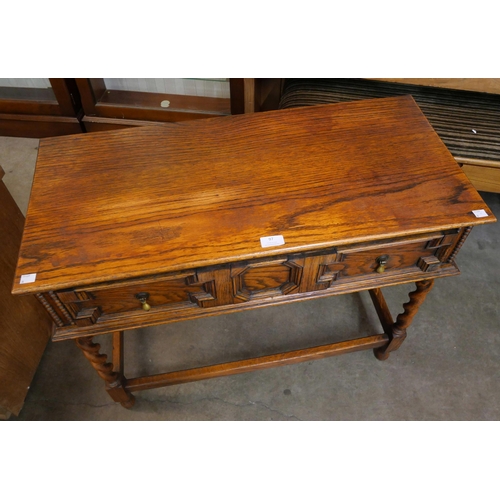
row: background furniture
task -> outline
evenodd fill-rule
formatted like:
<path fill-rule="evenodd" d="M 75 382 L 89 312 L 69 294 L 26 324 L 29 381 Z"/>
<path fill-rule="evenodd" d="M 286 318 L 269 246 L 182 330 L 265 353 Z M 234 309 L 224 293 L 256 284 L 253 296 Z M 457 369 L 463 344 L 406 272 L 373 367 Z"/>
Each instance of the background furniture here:
<path fill-rule="evenodd" d="M 132 126 L 141 126 L 164 122 L 181 121 L 253 112 L 271 109 L 277 109 L 280 89 L 279 80 L 270 79 L 121 79 L 116 83 L 113 79 L 93 78 L 95 79 L 75 79 L 82 99 L 84 113 L 82 122 L 87 132 L 106 130 Z"/>
<path fill-rule="evenodd" d="M 24 224 L 24 217 L 2 180 L 4 172 L 0 166 L 0 327 L 0 418 L 6 419 L 12 414 L 18 415 L 22 407 L 32 379 L 52 332 L 52 322 L 47 312 L 35 298 L 30 296 L 16 297 L 11 294 L 12 283 Z"/>
<path fill-rule="evenodd" d="M 80 133 L 82 132 L 81 117 L 82 112 L 80 98 L 74 79 L 45 79 L 0 79 L 0 135 L 18 137 L 30 137 L 37 138 Z"/>
<path fill-rule="evenodd" d="M 261 109 L 277 109 L 279 90 L 273 79 L 146 79 L 106 79 L 102 78 L 56 79 L 39 78 L 35 79 L 0 79 L 0 135 L 38 138 L 104 130 L 133 126 L 149 125 L 163 122 L 180 121 L 257 111 Z"/>
<path fill-rule="evenodd" d="M 123 127 L 150 124 L 154 122 L 180 121 L 227 115 L 231 112 L 228 79 L 205 80 L 173 79 L 119 79 L 91 78 L 93 79 L 75 79 L 82 99 L 84 114 L 82 120 L 86 131 L 97 131 Z M 191 94 L 175 93 L 175 88 L 192 93 Z M 197 92 L 203 95 L 191 95 Z"/>

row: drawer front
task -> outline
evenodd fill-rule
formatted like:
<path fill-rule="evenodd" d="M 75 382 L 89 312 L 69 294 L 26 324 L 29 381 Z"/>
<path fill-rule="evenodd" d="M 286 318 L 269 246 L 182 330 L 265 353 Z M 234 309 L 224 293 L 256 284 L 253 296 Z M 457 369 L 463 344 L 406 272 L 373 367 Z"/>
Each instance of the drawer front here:
<path fill-rule="evenodd" d="M 192 307 L 210 307 L 221 305 L 224 301 L 218 298 L 216 279 L 225 272 L 223 268 L 210 273 L 192 271 L 154 280 L 139 280 L 131 284 L 95 287 L 90 289 L 58 292 L 57 297 L 69 313 L 74 323 L 79 326 L 89 326 L 97 322 L 101 318 L 117 315 L 136 314 L 149 314 L 158 310 L 177 310 Z"/>
<path fill-rule="evenodd" d="M 421 271 L 425 272 L 437 270 L 447 259 L 453 246 L 457 243 L 459 235 L 457 229 L 446 233 L 429 237 L 415 238 L 402 242 L 398 242 L 376 245 L 370 245 L 363 248 L 351 248 L 339 249 L 337 258 L 344 266 L 341 272 L 342 277 L 352 277 L 371 276 L 375 274 L 394 273 L 408 271 Z"/>
<path fill-rule="evenodd" d="M 375 280 L 386 275 L 392 275 L 436 271 L 448 258 L 459 237 L 458 231 L 452 231 L 427 237 L 408 239 L 404 241 L 339 247 L 330 251 L 307 256 L 305 266 L 307 272 L 301 288 L 303 292 L 317 291 L 334 288 L 338 285 L 352 281 L 371 279 Z"/>
<path fill-rule="evenodd" d="M 418 241 L 420 242 L 408 243 L 398 246 L 379 246 L 372 248 L 361 250 L 349 250 L 340 252 L 340 260 L 344 266 L 342 272 L 342 277 L 351 277 L 376 273 L 380 274 L 408 269 L 416 266 L 420 259 L 425 259 L 434 256 L 436 265 L 439 264 L 439 259 L 435 255 L 435 249 L 427 248 L 428 241 Z"/>

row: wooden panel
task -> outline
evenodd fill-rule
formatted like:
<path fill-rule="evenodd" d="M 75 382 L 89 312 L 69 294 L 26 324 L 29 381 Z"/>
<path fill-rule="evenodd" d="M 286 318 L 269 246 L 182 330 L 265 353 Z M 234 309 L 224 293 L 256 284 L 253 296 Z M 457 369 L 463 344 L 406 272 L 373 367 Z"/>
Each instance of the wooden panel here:
<path fill-rule="evenodd" d="M 89 116 L 85 115 L 82 119 L 82 123 L 86 132 L 96 132 L 116 130 L 132 127 L 145 126 L 162 126 L 165 122 L 159 122 L 140 120 L 130 120 L 118 118 L 104 118 L 96 116 Z"/>
<path fill-rule="evenodd" d="M 60 114 L 67 116 L 76 117 L 81 114 L 81 103 L 77 87 L 73 79 L 55 78 L 57 79 L 50 79 L 52 87 L 60 108 Z"/>
<path fill-rule="evenodd" d="M 2 181 L 3 171 L 0 166 L 0 328 L 0 412 L 5 418 L 11 413 L 18 415 L 22 407 L 31 382 L 52 331 L 52 323 L 49 317 L 35 298 L 31 296 L 15 297 L 11 294 L 11 289 L 24 221 L 24 217 Z"/>
<path fill-rule="evenodd" d="M 0 98 L 0 113 L 7 114 L 24 114 L 47 115 L 52 115 L 56 116 L 61 115 L 61 110 L 59 104 L 55 98 L 51 89 L 45 89 L 50 92 L 50 95 L 43 93 L 43 89 L 27 89 L 31 92 L 36 91 L 42 92 L 42 96 L 36 100 L 23 100 L 16 98 L 10 98 L 7 96 Z"/>
<path fill-rule="evenodd" d="M 256 96 L 255 79 L 251 78 L 243 78 L 244 84 L 244 92 L 243 96 L 244 102 L 244 113 L 252 113 L 256 111 Z"/>
<path fill-rule="evenodd" d="M 246 271 L 242 276 L 242 283 L 243 287 L 251 292 L 261 291 L 270 288 L 272 289 L 277 288 L 289 281 L 290 275 L 290 269 L 280 264 L 270 264 L 269 266 L 263 267 L 261 266 L 247 269 Z"/>
<path fill-rule="evenodd" d="M 477 190 L 496 193 L 500 193 L 500 168 L 489 167 L 476 165 L 465 164 L 461 166 L 463 171 Z"/>
<path fill-rule="evenodd" d="M 96 111 L 95 105 L 105 91 L 105 88 L 103 79 L 96 79 L 78 78 L 75 79 L 81 100 L 84 113 L 88 115 L 95 115 Z"/>
<path fill-rule="evenodd" d="M 132 129 L 41 140 L 14 292 L 36 292 L 194 268 L 367 241 L 374 238 L 394 238 L 415 233 L 481 224 L 496 220 L 413 101 L 410 96 L 235 116 Z M 262 249 L 260 237 L 282 234 L 286 245 Z M 20 275 L 37 272 L 37 283 L 19 285 Z M 476 209 L 485 209 L 490 217 L 478 219 L 471 213 Z"/>
<path fill-rule="evenodd" d="M 146 108 L 130 106 L 130 107 L 98 102 L 96 105 L 96 114 L 101 117 L 117 119 L 118 118 L 148 121 L 173 122 L 200 119 L 205 119 L 220 116 L 224 114 L 217 111 L 191 110 L 187 109 L 183 110 L 175 109 L 165 109 L 158 106 L 154 108 Z"/>
<path fill-rule="evenodd" d="M 82 127 L 77 118 L 67 117 L 60 116 L 60 117 L 45 115 L 40 116 L 36 115 L 26 115 L 0 114 L 0 136 L 15 137 L 20 137 L 43 138 L 66 135 L 78 134 L 82 132 Z"/>
<path fill-rule="evenodd" d="M 245 113 L 245 79 L 241 78 L 231 78 L 230 81 L 231 108 L 231 114 L 236 115 Z"/>
<path fill-rule="evenodd" d="M 236 301 L 241 301 L 254 300 L 260 298 L 271 297 L 298 292 L 302 278 L 303 270 L 303 259 L 285 259 L 258 260 L 253 262 L 239 263 L 231 266 L 231 275 L 233 282 L 233 288 Z"/>
<path fill-rule="evenodd" d="M 278 109 L 281 92 L 282 79 L 261 78 L 257 79 L 247 78 L 241 78 L 239 79 L 230 79 L 231 97 L 231 114 L 253 113 L 253 112 L 274 110 Z"/>

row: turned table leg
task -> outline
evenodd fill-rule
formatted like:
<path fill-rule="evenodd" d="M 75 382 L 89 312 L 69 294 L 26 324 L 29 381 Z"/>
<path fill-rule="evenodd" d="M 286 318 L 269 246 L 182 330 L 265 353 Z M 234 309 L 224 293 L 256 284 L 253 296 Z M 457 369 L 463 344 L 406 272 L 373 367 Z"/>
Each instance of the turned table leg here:
<path fill-rule="evenodd" d="M 91 337 L 82 337 L 75 339 L 76 344 L 82 351 L 84 355 L 90 362 L 99 375 L 105 382 L 107 391 L 113 400 L 120 403 L 124 408 L 131 408 L 135 402 L 134 396 L 123 387 L 123 376 L 119 367 L 119 371 L 114 371 L 113 363 L 107 362 L 107 356 L 99 352 L 100 348 L 100 344 L 94 343 Z"/>
<path fill-rule="evenodd" d="M 389 332 L 390 340 L 387 345 L 374 349 L 375 356 L 380 360 L 386 360 L 391 352 L 399 348 L 406 337 L 406 332 L 419 308 L 424 301 L 426 296 L 433 287 L 434 279 L 420 281 L 415 283 L 417 287 L 415 291 L 409 293 L 409 302 L 403 304 L 404 312 L 398 315 Z"/>

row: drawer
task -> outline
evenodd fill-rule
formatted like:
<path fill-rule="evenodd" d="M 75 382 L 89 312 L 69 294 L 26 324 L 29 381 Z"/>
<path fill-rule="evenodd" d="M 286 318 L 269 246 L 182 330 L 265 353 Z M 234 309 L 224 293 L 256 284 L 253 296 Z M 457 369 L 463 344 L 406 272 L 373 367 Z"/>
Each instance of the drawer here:
<path fill-rule="evenodd" d="M 118 285 L 104 285 L 87 289 L 69 290 L 56 293 L 57 298 L 67 310 L 72 322 L 78 326 L 89 326 L 106 317 L 135 314 L 152 314 L 159 310 L 165 311 L 195 307 L 210 307 L 222 303 L 217 298 L 215 279 L 217 273 L 211 273 L 191 271 L 165 277 L 137 280 Z"/>
<path fill-rule="evenodd" d="M 349 277 L 368 276 L 377 274 L 419 270 L 424 272 L 437 270 L 445 260 L 453 243 L 457 240 L 457 231 L 456 233 L 437 235 L 431 238 L 427 237 L 400 242 L 393 242 L 385 244 L 377 244 L 363 247 L 338 249 L 337 262 L 342 263 L 341 277 Z"/>

